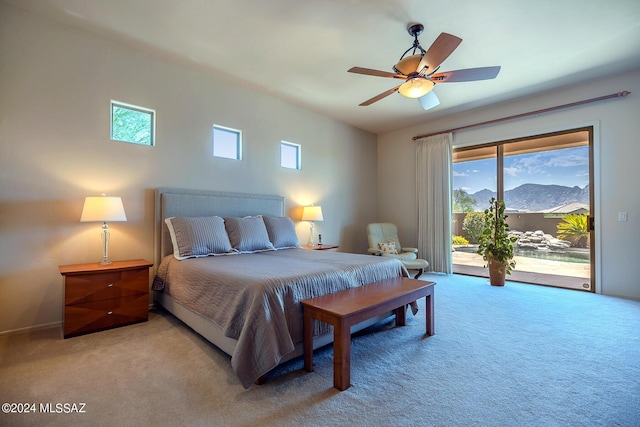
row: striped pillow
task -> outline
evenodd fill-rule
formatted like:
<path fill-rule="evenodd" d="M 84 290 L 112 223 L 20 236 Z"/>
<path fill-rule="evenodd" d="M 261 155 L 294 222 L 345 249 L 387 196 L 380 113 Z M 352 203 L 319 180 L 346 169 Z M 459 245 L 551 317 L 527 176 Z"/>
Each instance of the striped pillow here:
<path fill-rule="evenodd" d="M 240 218 L 230 217 L 224 219 L 226 229 L 232 248 L 241 253 L 252 253 L 276 249 L 270 241 L 264 221 L 259 215 L 255 217 L 248 217 Z"/>
<path fill-rule="evenodd" d="M 174 257 L 179 260 L 196 257 L 204 257 L 212 255 L 224 255 L 234 253 L 225 229 L 223 217 L 211 216 L 209 217 L 173 217 L 165 219 L 167 225 L 170 233 L 174 251 Z"/>
<path fill-rule="evenodd" d="M 270 240 L 276 249 L 295 248 L 300 247 L 297 235 L 295 231 L 295 226 L 292 220 L 287 217 L 283 217 L 263 216 L 263 218 L 268 234 Z"/>

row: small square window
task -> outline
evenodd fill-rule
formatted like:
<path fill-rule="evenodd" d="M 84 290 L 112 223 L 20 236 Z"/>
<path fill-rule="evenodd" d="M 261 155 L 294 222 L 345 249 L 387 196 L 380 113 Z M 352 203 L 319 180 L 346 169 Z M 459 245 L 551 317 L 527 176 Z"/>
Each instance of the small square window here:
<path fill-rule="evenodd" d="M 286 168 L 293 169 L 301 170 L 301 146 L 297 144 L 281 141 L 281 166 Z"/>
<path fill-rule="evenodd" d="M 218 157 L 241 160 L 241 131 L 229 128 L 214 125 L 213 130 L 213 156 Z"/>
<path fill-rule="evenodd" d="M 150 109 L 145 108 L 122 103 L 111 100 L 111 140 L 150 146 L 155 146 L 155 111 Z"/>

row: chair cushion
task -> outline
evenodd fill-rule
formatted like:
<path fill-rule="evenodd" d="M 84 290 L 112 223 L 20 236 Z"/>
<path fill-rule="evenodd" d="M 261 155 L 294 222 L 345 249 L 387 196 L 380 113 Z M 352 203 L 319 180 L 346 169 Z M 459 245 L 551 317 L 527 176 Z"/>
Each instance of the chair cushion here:
<path fill-rule="evenodd" d="M 398 259 L 404 262 L 407 261 L 411 261 L 416 259 L 417 258 L 415 253 L 409 252 L 404 252 L 406 253 L 395 254 L 387 253 L 383 253 L 382 256 L 391 257 L 397 259 Z"/>

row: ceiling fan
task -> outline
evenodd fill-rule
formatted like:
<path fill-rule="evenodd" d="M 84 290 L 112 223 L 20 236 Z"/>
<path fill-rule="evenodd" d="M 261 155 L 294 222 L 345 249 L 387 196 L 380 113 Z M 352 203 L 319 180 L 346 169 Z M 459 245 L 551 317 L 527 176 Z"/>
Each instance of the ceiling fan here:
<path fill-rule="evenodd" d="M 394 73 L 366 68 L 358 67 L 352 67 L 348 72 L 367 75 L 404 80 L 403 83 L 376 96 L 358 105 L 367 106 L 397 92 L 409 98 L 418 98 L 423 108 L 427 110 L 436 106 L 440 103 L 436 95 L 432 90 L 436 83 L 461 82 L 494 79 L 498 74 L 501 67 L 496 66 L 464 69 L 437 73 L 441 63 L 455 50 L 462 41 L 459 37 L 446 33 L 441 33 L 426 52 L 417 39 L 424 29 L 422 24 L 412 24 L 407 29 L 409 34 L 414 37 L 413 45 L 402 55 L 398 63 L 393 66 Z M 411 55 L 407 55 L 411 50 Z"/>

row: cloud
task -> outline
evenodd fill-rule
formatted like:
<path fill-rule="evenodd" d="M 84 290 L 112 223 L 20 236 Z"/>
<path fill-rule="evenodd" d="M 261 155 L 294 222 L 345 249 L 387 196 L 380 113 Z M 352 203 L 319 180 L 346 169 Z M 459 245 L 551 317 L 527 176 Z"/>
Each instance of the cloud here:
<path fill-rule="evenodd" d="M 504 167 L 503 170 L 505 175 L 514 176 L 514 177 L 517 176 L 520 169 L 516 167 Z"/>
<path fill-rule="evenodd" d="M 517 157 L 512 159 L 509 166 L 505 167 L 505 174 L 512 176 L 517 176 L 522 174 L 535 175 L 545 175 L 551 173 L 550 169 L 567 168 L 573 168 L 588 165 L 588 153 L 577 151 L 574 149 L 566 149 L 569 151 L 559 150 L 546 151 Z"/>
<path fill-rule="evenodd" d="M 585 155 L 572 153 L 565 155 L 557 155 L 550 158 L 546 161 L 545 166 L 550 167 L 571 167 L 587 165 L 589 164 L 588 153 L 583 154 Z"/>

